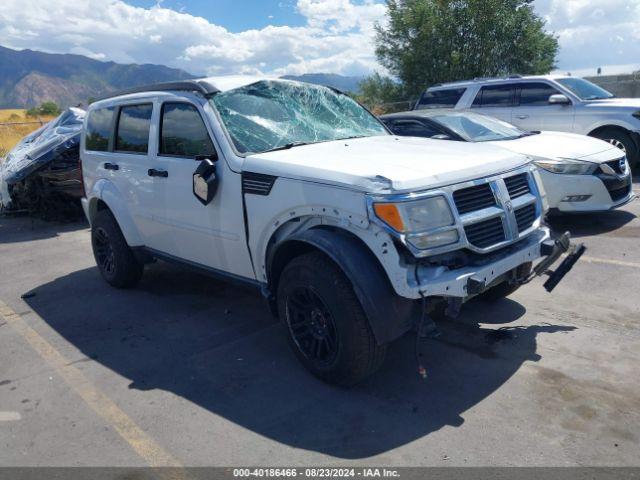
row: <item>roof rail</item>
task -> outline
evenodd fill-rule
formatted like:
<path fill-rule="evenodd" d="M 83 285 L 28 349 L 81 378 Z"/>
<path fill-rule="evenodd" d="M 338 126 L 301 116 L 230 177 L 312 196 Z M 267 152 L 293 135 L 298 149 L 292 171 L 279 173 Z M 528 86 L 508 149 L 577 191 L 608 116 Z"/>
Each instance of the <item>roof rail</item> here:
<path fill-rule="evenodd" d="M 137 93 L 164 91 L 189 91 L 199 93 L 203 95 L 210 95 L 219 92 L 217 88 L 205 80 L 187 80 L 183 81 L 169 82 L 149 85 L 139 86 L 108 93 L 96 99 L 94 102 L 125 95 Z"/>
<path fill-rule="evenodd" d="M 502 77 L 476 77 L 470 80 L 460 80 L 440 83 L 430 86 L 433 87 L 447 86 L 452 85 L 464 83 L 480 82 L 485 81 L 495 80 L 496 81 L 510 79 L 520 79 L 525 77 L 519 74 L 513 74 L 508 76 Z"/>

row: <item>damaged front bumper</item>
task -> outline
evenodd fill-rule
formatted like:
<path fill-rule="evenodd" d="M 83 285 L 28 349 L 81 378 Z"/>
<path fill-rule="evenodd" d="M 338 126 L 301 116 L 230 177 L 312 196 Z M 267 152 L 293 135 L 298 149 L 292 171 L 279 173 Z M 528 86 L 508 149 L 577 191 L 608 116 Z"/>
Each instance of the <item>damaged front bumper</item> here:
<path fill-rule="evenodd" d="M 453 297 L 464 301 L 504 281 L 516 282 L 522 284 L 527 283 L 537 276 L 549 273 L 550 277 L 544 285 L 549 292 L 558 284 L 583 253 L 585 249 L 584 245 L 572 246 L 568 232 L 556 240 L 551 239 L 549 229 L 541 228 L 503 256 L 493 260 L 456 269 L 449 269 L 444 266 L 431 266 L 420 264 L 416 266 L 412 291 L 417 297 Z M 525 276 L 516 275 L 520 266 L 537 261 L 542 257 L 541 261 Z M 569 252 L 568 256 L 554 273 L 549 269 L 563 254 Z"/>

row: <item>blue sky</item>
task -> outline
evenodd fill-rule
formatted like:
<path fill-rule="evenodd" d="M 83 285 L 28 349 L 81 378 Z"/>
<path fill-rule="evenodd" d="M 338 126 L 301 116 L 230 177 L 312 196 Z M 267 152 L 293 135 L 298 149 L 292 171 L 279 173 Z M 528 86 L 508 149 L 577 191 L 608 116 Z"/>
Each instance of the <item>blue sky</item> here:
<path fill-rule="evenodd" d="M 265 27 L 271 25 L 303 26 L 306 22 L 306 18 L 298 13 L 296 9 L 296 2 L 291 0 L 213 0 L 165 0 L 160 4 L 165 7 L 203 17 L 213 23 L 225 26 L 229 31 L 237 33 L 246 30 Z M 152 7 L 158 2 L 151 0 L 135 0 L 128 3 L 133 5 L 148 8 Z"/>
<path fill-rule="evenodd" d="M 276 74 L 335 73 L 346 75 L 364 75 L 383 70 L 375 57 L 373 40 L 375 22 L 385 23 L 385 4 L 381 0 L 48 0 L 2 0 L 0 11 L 0 45 L 18 49 L 28 48 L 55 53 L 77 53 L 101 60 L 110 60 L 122 63 L 156 63 L 184 69 L 192 73 L 212 75 L 250 73 Z M 558 35 L 561 48 L 558 59 L 558 70 L 580 75 L 593 74 L 600 66 L 606 74 L 640 69 L 640 0 L 535 0 L 534 8 L 547 22 L 547 29 Z"/>

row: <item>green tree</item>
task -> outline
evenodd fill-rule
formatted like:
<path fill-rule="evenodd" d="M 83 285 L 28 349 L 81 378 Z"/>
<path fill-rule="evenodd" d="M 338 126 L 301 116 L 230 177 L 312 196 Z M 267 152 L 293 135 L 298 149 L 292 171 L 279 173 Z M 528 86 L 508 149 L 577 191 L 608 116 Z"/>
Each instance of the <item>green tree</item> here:
<path fill-rule="evenodd" d="M 387 76 L 383 76 L 376 72 L 371 76 L 363 80 L 359 85 L 361 93 L 356 97 L 358 101 L 370 108 L 377 114 L 386 113 L 393 110 L 400 110 L 409 108 L 408 102 L 403 102 L 407 98 L 402 85 L 398 82 Z M 398 108 L 394 108 L 398 101 Z"/>
<path fill-rule="evenodd" d="M 60 107 L 53 101 L 45 101 L 40 106 L 31 108 L 26 111 L 27 116 L 37 116 L 41 115 L 54 116 L 60 115 L 61 111 Z"/>
<path fill-rule="evenodd" d="M 58 115 L 62 112 L 61 111 L 59 107 L 56 103 L 51 101 L 46 101 L 48 102 L 43 102 L 39 108 L 39 110 L 42 115 Z"/>
<path fill-rule="evenodd" d="M 376 25 L 376 53 L 380 63 L 401 80 L 407 92 L 416 95 L 427 86 L 435 83 L 479 77 L 507 75 L 512 73 L 529 74 L 543 74 L 553 70 L 558 47 L 557 37 L 544 31 L 545 21 L 536 15 L 533 8 L 533 0 L 387 0 L 388 25 Z"/>

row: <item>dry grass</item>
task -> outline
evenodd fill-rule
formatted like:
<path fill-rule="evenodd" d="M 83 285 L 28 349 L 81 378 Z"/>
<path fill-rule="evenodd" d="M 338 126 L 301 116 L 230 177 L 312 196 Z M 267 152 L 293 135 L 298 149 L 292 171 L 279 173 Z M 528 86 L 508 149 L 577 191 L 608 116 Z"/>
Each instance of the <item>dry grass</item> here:
<path fill-rule="evenodd" d="M 41 127 L 40 121 L 44 124 L 56 117 L 43 117 L 39 118 L 27 117 L 26 110 L 20 109 L 6 109 L 0 111 L 0 158 L 5 155 L 25 136 Z M 3 125 L 1 124 L 10 122 L 34 122 L 23 125 Z"/>
<path fill-rule="evenodd" d="M 20 109 L 5 109 L 0 111 L 0 123 L 4 122 L 21 121 L 26 121 L 26 110 Z"/>

